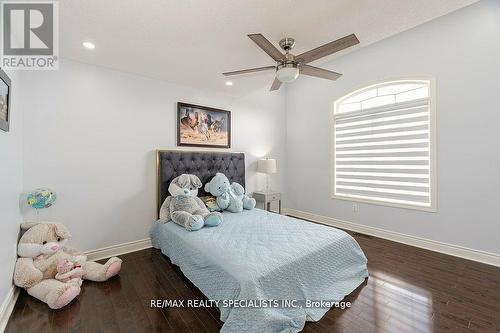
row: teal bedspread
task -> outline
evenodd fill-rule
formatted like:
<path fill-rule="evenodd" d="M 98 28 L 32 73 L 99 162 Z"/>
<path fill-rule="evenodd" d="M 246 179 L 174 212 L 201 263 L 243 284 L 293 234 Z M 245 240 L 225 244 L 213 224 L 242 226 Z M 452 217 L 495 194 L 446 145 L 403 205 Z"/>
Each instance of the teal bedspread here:
<path fill-rule="evenodd" d="M 306 321 L 317 321 L 328 311 L 329 307 L 306 307 L 305 300 L 317 300 L 340 301 L 362 283 L 368 275 L 366 258 L 356 241 L 348 234 L 338 229 L 272 213 L 257 209 L 238 213 L 224 213 L 224 220 L 221 226 L 190 232 L 176 224 L 156 222 L 151 231 L 153 246 L 160 249 L 209 299 L 219 300 L 220 318 L 224 323 L 221 332 L 300 332 Z M 250 307 L 228 306 L 228 300 L 251 300 Z M 285 307 L 279 306 L 283 300 L 296 300 Z"/>

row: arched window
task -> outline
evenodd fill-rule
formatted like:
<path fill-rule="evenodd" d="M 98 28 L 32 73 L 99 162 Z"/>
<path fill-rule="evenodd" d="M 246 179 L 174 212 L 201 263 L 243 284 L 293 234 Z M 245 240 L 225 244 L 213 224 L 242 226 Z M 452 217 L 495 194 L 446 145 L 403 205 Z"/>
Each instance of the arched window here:
<path fill-rule="evenodd" d="M 431 94 L 431 82 L 427 80 L 406 80 L 402 81 L 387 82 L 364 88 L 348 95 L 335 102 L 333 120 L 333 159 L 332 195 L 336 198 L 402 207 L 435 211 L 434 136 L 434 107 Z"/>

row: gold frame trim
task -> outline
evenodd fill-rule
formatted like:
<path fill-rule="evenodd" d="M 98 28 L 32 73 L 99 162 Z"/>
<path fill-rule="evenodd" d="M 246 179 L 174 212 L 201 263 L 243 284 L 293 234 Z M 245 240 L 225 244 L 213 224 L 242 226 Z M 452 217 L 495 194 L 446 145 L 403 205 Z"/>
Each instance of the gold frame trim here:
<path fill-rule="evenodd" d="M 157 219 L 159 219 L 160 207 L 161 209 L 160 194 L 160 153 L 175 152 L 188 152 L 211 153 L 216 153 L 237 154 L 243 154 L 246 156 L 246 152 L 230 151 L 222 151 L 210 149 L 204 150 L 196 149 L 190 150 L 192 149 L 157 149 L 156 152 L 156 191 Z M 246 175 L 246 169 L 245 173 Z M 246 164 L 245 167 L 246 168 Z"/>

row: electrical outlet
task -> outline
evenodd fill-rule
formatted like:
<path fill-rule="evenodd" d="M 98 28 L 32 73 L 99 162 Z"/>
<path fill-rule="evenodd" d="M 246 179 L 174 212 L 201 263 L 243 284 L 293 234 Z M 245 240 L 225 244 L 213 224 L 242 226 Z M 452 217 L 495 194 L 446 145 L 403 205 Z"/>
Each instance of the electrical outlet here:
<path fill-rule="evenodd" d="M 358 204 L 354 203 L 352 206 L 352 208 L 353 212 L 357 212 L 359 211 L 359 207 Z"/>

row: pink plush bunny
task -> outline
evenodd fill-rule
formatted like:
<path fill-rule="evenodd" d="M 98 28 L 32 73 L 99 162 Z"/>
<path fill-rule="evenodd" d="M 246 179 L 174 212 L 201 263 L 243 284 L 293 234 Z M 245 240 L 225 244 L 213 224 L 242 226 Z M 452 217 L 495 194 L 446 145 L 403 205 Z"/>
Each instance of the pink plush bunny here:
<path fill-rule="evenodd" d="M 54 222 L 27 222 L 20 225 L 24 232 L 18 243 L 18 257 L 14 272 L 14 282 L 16 286 L 26 289 L 28 294 L 46 303 L 53 309 L 58 309 L 68 304 L 80 294 L 81 290 L 81 279 L 93 281 L 105 281 L 118 274 L 121 268 L 122 260 L 116 257 L 111 258 L 103 264 L 87 260 L 86 256 L 79 250 L 65 246 L 71 237 L 67 228 L 62 224 Z"/>

